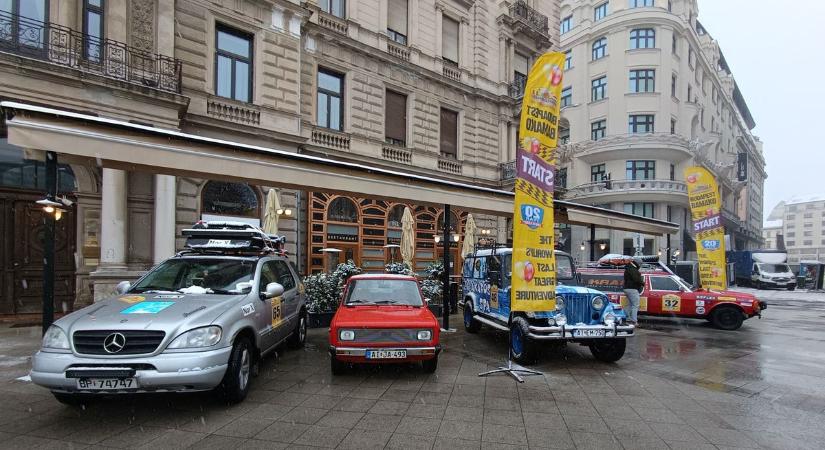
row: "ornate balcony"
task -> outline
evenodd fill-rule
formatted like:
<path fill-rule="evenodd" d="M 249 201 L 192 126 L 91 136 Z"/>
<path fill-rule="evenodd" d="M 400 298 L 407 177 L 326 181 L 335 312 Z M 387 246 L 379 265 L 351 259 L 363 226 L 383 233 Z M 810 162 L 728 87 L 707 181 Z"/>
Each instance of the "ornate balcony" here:
<path fill-rule="evenodd" d="M 608 197 L 615 196 L 617 200 L 623 199 L 630 201 L 644 200 L 681 201 L 687 202 L 687 186 L 683 181 L 669 180 L 607 180 L 587 183 L 570 188 L 567 193 L 567 199 L 577 199 L 593 197 Z M 671 199 L 665 196 L 674 196 Z M 602 201 L 611 201 L 606 199 Z"/>
<path fill-rule="evenodd" d="M 400 147 L 388 144 L 384 144 L 382 148 L 382 155 L 383 159 L 390 161 L 397 162 L 403 164 L 412 165 L 412 151 L 409 149 L 404 147 Z"/>
<path fill-rule="evenodd" d="M 526 85 L 526 77 L 521 79 L 516 79 L 509 84 L 508 89 L 509 96 L 515 99 L 519 99 L 523 98 Z"/>
<path fill-rule="evenodd" d="M 458 66 L 453 63 L 444 60 L 443 69 L 443 75 L 448 78 L 458 81 L 460 81 L 461 77 L 461 72 Z"/>
<path fill-rule="evenodd" d="M 316 145 L 336 150 L 349 151 L 351 139 L 349 134 L 325 128 L 316 127 L 312 129 L 311 136 L 311 142 Z"/>
<path fill-rule="evenodd" d="M 500 165 L 501 179 L 502 183 L 513 183 L 517 175 L 515 160 L 499 164 Z"/>
<path fill-rule="evenodd" d="M 344 35 L 347 35 L 348 31 L 348 25 L 346 20 L 340 18 L 324 12 L 319 12 L 318 17 L 318 24 L 323 27 Z"/>
<path fill-rule="evenodd" d="M 462 172 L 462 165 L 460 161 L 451 158 L 439 157 L 437 165 L 437 169 L 442 172 L 460 175 Z"/>
<path fill-rule="evenodd" d="M 548 17 L 528 5 L 527 1 L 521 0 L 516 0 L 509 8 L 509 19 L 516 32 L 523 32 L 549 45 L 550 41 L 549 36 L 549 21 Z"/>
<path fill-rule="evenodd" d="M 54 23 L 38 21 L 6 12 L 0 10 L 0 52 L 8 53 L 27 58 L 35 59 L 87 73 L 124 82 L 180 94 L 181 87 L 182 62 L 178 59 L 158 54 L 148 53 L 114 40 L 98 38 Z"/>
<path fill-rule="evenodd" d="M 260 125 L 260 109 L 256 106 L 237 102 L 233 100 L 216 97 L 210 97 L 207 101 L 207 114 L 218 119 L 225 120 L 248 125 Z"/>
<path fill-rule="evenodd" d="M 388 53 L 396 57 L 405 61 L 409 61 L 410 57 L 410 51 L 409 47 L 397 43 L 392 41 L 388 41 Z"/>
<path fill-rule="evenodd" d="M 577 142 L 570 145 L 574 150 L 576 156 L 591 164 L 603 162 L 608 157 L 607 153 L 614 151 L 626 151 L 632 148 L 638 156 L 670 160 L 675 162 L 682 161 L 695 155 L 690 143 L 685 137 L 667 132 L 658 132 L 656 133 L 621 134 L 612 134 L 595 141 L 590 140 Z"/>

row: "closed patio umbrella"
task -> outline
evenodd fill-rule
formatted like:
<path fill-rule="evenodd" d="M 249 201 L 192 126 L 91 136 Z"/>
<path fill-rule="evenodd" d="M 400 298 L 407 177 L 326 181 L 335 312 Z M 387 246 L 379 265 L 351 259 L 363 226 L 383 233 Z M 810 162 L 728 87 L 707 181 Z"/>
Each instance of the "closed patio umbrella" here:
<path fill-rule="evenodd" d="M 402 217 L 402 232 L 400 246 L 400 250 L 402 261 L 408 265 L 412 270 L 413 266 L 413 260 L 415 240 L 414 229 L 414 220 L 411 211 L 409 207 L 405 207 Z"/>
<path fill-rule="evenodd" d="M 472 214 L 468 214 L 465 226 L 464 237 L 462 248 L 462 254 L 461 252 L 462 259 L 474 251 L 475 235 L 477 228 L 473 218 Z"/>
<path fill-rule="evenodd" d="M 277 212 L 281 207 L 278 194 L 275 189 L 271 189 L 267 192 L 263 226 L 263 231 L 268 234 L 278 234 L 278 224 L 279 216 Z"/>

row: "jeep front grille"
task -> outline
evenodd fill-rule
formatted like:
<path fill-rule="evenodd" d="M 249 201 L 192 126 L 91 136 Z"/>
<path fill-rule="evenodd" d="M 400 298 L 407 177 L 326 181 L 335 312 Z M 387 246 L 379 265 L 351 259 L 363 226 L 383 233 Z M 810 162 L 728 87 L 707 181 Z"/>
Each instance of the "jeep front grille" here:
<path fill-rule="evenodd" d="M 590 324 L 592 320 L 592 308 L 591 304 L 592 296 L 588 294 L 566 294 L 563 296 L 565 304 L 565 314 L 567 318 L 567 323 L 572 325 L 580 323 Z"/>

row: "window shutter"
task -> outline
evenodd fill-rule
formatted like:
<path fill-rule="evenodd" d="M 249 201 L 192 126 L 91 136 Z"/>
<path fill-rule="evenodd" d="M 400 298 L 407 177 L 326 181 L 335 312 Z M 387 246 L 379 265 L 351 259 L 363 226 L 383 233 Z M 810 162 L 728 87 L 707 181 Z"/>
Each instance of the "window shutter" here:
<path fill-rule="evenodd" d="M 388 17 L 388 28 L 396 32 L 404 35 L 408 35 L 407 29 L 408 19 L 408 0 L 389 0 Z"/>
<path fill-rule="evenodd" d="M 514 70 L 524 75 L 528 75 L 529 68 L 529 64 L 528 57 L 523 55 L 519 53 L 515 53 L 514 64 Z"/>
<path fill-rule="evenodd" d="M 443 16 L 442 25 L 442 57 L 453 62 L 458 63 L 459 23 L 449 17 Z"/>
<path fill-rule="evenodd" d="M 457 112 L 442 108 L 440 116 L 440 151 L 442 155 L 455 158 L 457 155 Z"/>
<path fill-rule="evenodd" d="M 385 104 L 385 136 L 401 142 L 406 142 L 406 104 L 407 96 L 388 90 L 387 89 Z"/>

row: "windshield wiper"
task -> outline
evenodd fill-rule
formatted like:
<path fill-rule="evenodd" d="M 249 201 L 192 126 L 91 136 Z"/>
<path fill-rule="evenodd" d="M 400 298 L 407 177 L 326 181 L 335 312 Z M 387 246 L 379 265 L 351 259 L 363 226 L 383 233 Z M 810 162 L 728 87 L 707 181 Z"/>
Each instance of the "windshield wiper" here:
<path fill-rule="evenodd" d="M 173 293 L 176 291 L 165 288 L 161 286 L 143 286 L 145 287 L 135 288 L 130 292 L 139 293 L 164 292 L 169 292 Z"/>
<path fill-rule="evenodd" d="M 392 300 L 382 300 L 374 302 L 376 304 L 400 304 L 402 303 Z"/>
<path fill-rule="evenodd" d="M 236 294 L 239 292 L 235 291 L 232 291 L 224 289 L 212 288 L 206 288 L 210 291 L 206 293 L 213 294 L 225 295 L 232 294 Z"/>
<path fill-rule="evenodd" d="M 374 303 L 370 301 L 359 299 L 357 300 L 351 300 L 346 303 L 346 305 L 363 304 L 373 305 Z"/>

